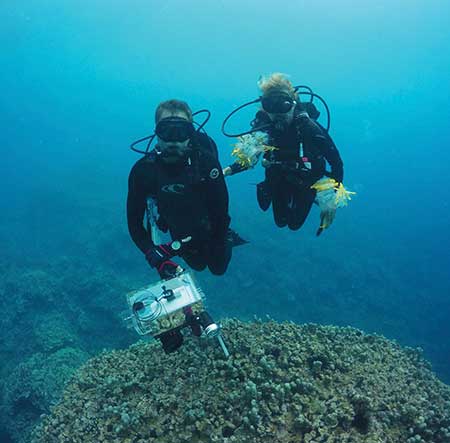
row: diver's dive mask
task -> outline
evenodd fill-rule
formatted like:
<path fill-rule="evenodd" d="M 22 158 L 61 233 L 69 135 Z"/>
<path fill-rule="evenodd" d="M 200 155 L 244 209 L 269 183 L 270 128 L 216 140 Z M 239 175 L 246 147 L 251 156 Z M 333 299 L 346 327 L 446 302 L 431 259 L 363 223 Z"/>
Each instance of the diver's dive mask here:
<path fill-rule="evenodd" d="M 155 129 L 155 133 L 159 138 L 165 142 L 184 142 L 193 136 L 195 130 L 193 124 L 189 121 L 183 118 L 179 117 L 169 117 L 163 119 L 158 122 Z"/>
<path fill-rule="evenodd" d="M 274 93 L 269 95 L 261 97 L 261 103 L 264 110 L 265 111 L 270 114 L 286 114 L 292 109 L 295 104 L 295 102 L 292 97 L 285 93 Z"/>
<path fill-rule="evenodd" d="M 238 137 L 260 131 L 266 131 L 275 123 L 280 121 L 279 125 L 282 126 L 281 117 L 292 111 L 297 102 L 287 91 L 282 90 L 272 91 L 273 91 L 265 96 L 261 96 L 253 100 L 246 102 L 230 112 L 225 118 L 222 124 L 222 133 L 228 137 Z M 272 123 L 263 123 L 257 126 L 252 125 L 250 130 L 238 132 L 230 132 L 225 128 L 231 118 L 244 108 L 261 103 L 263 110 L 270 115 Z M 299 85 L 294 87 L 294 91 L 295 97 L 298 97 L 299 105 L 301 110 L 305 110 L 313 120 L 317 121 L 320 113 L 312 102 L 316 97 L 323 105 L 326 111 L 327 122 L 323 129 L 329 131 L 331 120 L 329 107 L 323 98 L 312 91 L 311 87 L 304 85 Z M 310 98 L 308 102 L 300 102 L 300 96 L 305 95 Z M 271 118 L 275 114 L 277 118 Z"/>
<path fill-rule="evenodd" d="M 193 121 L 191 122 L 185 118 L 173 116 L 162 119 L 157 124 L 154 133 L 150 135 L 134 141 L 130 146 L 131 150 L 141 154 L 148 155 L 152 144 L 157 136 L 159 140 L 159 149 L 156 148 L 157 153 L 161 155 L 163 151 L 170 150 L 182 150 L 186 151 L 190 143 L 190 139 L 201 131 L 206 134 L 203 129 L 210 117 L 211 113 L 206 108 L 193 113 L 192 117 L 196 116 L 203 113 L 207 114 L 203 122 L 199 123 Z M 145 150 L 139 149 L 138 146 L 145 142 L 146 144 Z"/>

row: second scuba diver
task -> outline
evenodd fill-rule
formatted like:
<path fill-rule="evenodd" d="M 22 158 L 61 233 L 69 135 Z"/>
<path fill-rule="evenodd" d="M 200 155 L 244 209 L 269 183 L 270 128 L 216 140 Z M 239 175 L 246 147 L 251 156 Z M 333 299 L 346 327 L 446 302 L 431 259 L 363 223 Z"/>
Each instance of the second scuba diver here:
<path fill-rule="evenodd" d="M 264 212 L 272 205 L 274 220 L 278 228 L 287 226 L 292 230 L 298 230 L 304 223 L 316 198 L 321 209 L 320 224 L 317 236 L 332 223 L 337 206 L 334 197 L 343 180 L 343 163 L 336 147 L 327 130 L 315 121 L 319 113 L 311 102 L 301 102 L 297 90 L 282 73 L 274 73 L 267 78 L 263 78 L 257 83 L 262 93 L 260 98 L 241 106 L 228 116 L 224 123 L 223 127 L 232 114 L 247 105 L 260 102 L 262 106 L 251 123 L 252 130 L 235 136 L 242 136 L 236 146 L 248 144 L 259 144 L 254 151 L 256 155 L 239 160 L 222 170 L 225 176 L 232 175 L 253 167 L 262 155 L 262 165 L 265 169 L 265 180 L 257 185 L 257 199 L 260 207 Z M 331 166 L 331 172 L 326 171 L 326 162 Z M 318 194 L 328 197 L 319 200 Z M 239 158 L 240 148 L 236 150 Z M 325 179 L 325 184 L 321 184 L 321 180 Z M 329 179 L 334 179 L 331 186 Z M 327 192 L 319 194 L 318 190 Z"/>

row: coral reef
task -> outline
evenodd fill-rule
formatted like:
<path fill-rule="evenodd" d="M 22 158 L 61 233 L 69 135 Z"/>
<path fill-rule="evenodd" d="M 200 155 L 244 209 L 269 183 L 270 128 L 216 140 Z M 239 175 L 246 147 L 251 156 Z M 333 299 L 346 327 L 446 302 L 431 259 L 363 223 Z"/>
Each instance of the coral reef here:
<path fill-rule="evenodd" d="M 105 272 L 103 268 L 92 269 L 91 264 L 75 263 L 66 257 L 40 266 L 33 265 L 27 266 L 0 262 L 0 307 L 2 314 L 0 321 L 1 336 L 0 349 L 0 441 L 29 442 L 28 431 L 35 425 L 41 414 L 48 411 L 50 406 L 59 400 L 63 386 L 70 376 L 88 357 L 104 348 L 129 345 L 134 336 L 125 329 L 118 313 L 125 305 L 120 295 L 129 287 L 125 279 L 120 279 L 110 272 Z"/>
<path fill-rule="evenodd" d="M 268 314 L 279 320 L 292 320 L 298 323 L 313 322 L 355 326 L 366 331 L 375 331 L 397 339 L 404 344 L 421 345 L 442 380 L 450 381 L 448 302 L 448 281 L 445 260 L 437 261 L 436 250 L 430 250 L 426 259 L 420 254 L 419 264 L 409 252 L 406 261 L 398 256 L 398 241 L 375 241 L 377 236 L 356 218 L 353 223 L 349 213 L 342 213 L 338 229 L 330 231 L 330 240 L 318 243 L 308 236 L 316 225 L 312 222 L 301 233 L 301 250 L 292 246 L 292 232 L 274 229 L 268 214 L 258 215 L 257 203 L 253 197 L 233 200 L 233 225 L 252 245 L 235 249 L 225 280 L 220 280 L 204 271 L 200 277 L 213 317 L 237 316 L 245 320 Z M 28 205 L 15 198 L 18 210 L 8 218 L 5 212 L 0 225 L 0 242 L 3 248 L 0 263 L 0 328 L 2 332 L 0 343 L 0 441 L 30 441 L 18 431 L 27 431 L 39 417 L 39 413 L 29 414 L 27 428 L 23 427 L 24 420 L 10 393 L 11 381 L 10 374 L 19 374 L 20 368 L 32 361 L 45 365 L 49 356 L 62 349 L 72 347 L 93 355 L 105 349 L 129 346 L 136 338 L 121 325 L 121 312 L 124 307 L 124 294 L 132 288 L 142 287 L 157 277 L 130 242 L 123 213 L 123 195 L 112 193 L 104 183 L 106 202 L 90 192 L 77 198 L 57 198 L 50 193 L 28 194 Z M 60 396 L 56 390 L 53 395 L 40 395 L 39 411 L 46 411 Z M 229 185 L 231 194 L 243 193 L 243 186 L 248 187 L 248 178 L 237 177 Z M 72 220 L 75 213 L 77 218 L 77 229 L 68 229 L 67 221 Z M 320 363 L 311 365 L 319 372 Z M 284 259 L 274 261 L 274 254 Z"/>
<path fill-rule="evenodd" d="M 52 313 L 50 314 L 43 314 L 41 318 L 36 319 L 33 331 L 36 345 L 45 352 L 53 352 L 69 346 L 74 347 L 79 347 L 79 340 L 71 323 L 67 321 L 61 313 Z"/>
<path fill-rule="evenodd" d="M 178 353 L 165 355 L 157 343 L 139 343 L 126 350 L 106 353 L 90 360 L 76 375 L 64 393 L 63 399 L 36 429 L 32 441 L 36 443 L 71 443 L 84 442 L 140 443 L 193 442 L 254 443 L 258 442 L 289 443 L 299 442 L 312 443 L 399 443 L 444 443 L 450 441 L 450 389 L 434 376 L 419 350 L 405 348 L 378 335 L 367 335 L 354 328 L 321 326 L 310 324 L 300 326 L 292 323 L 228 321 L 224 322 L 224 335 L 233 356 L 226 360 L 216 342 L 190 337 Z"/>
<path fill-rule="evenodd" d="M 60 398 L 63 388 L 77 368 L 89 358 L 88 354 L 78 349 L 72 348 L 63 348 L 47 356 L 38 352 L 16 367 L 4 381 L 2 407 L 2 422 L 10 437 L 17 443 L 29 443 L 29 433 L 34 425 L 41 415 L 49 411 L 50 406 L 56 404 Z"/>

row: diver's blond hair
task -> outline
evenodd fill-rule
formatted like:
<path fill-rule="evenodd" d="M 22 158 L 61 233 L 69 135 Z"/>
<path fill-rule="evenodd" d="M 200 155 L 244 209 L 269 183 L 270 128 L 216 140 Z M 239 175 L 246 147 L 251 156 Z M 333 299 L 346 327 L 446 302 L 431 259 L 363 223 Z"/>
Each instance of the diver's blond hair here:
<path fill-rule="evenodd" d="M 287 74 L 276 72 L 265 77 L 261 77 L 258 81 L 258 86 L 262 93 L 262 95 L 267 95 L 272 92 L 279 91 L 287 92 L 292 98 L 297 98 L 297 95 L 294 89 L 292 82 L 288 78 Z"/>

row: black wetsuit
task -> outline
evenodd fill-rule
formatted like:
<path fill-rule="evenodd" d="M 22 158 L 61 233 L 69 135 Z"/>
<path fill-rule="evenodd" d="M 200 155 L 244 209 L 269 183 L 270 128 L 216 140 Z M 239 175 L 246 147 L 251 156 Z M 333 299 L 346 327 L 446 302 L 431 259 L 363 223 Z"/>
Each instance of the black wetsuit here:
<path fill-rule="evenodd" d="M 280 227 L 288 226 L 291 230 L 298 230 L 303 224 L 315 199 L 315 191 L 311 189 L 311 185 L 325 175 L 333 178 L 340 183 L 343 179 L 343 163 L 337 148 L 325 129 L 307 115 L 301 107 L 297 106 L 294 112 L 294 119 L 288 127 L 282 130 L 278 130 L 264 111 L 259 111 L 252 123 L 253 128 L 264 127 L 262 131 L 268 134 L 268 145 L 278 148 L 264 153 L 265 180 L 257 186 L 257 196 L 261 209 L 266 210 L 272 205 L 275 223 Z M 236 163 L 230 166 L 233 173 L 239 172 L 244 169 Z M 331 172 L 326 172 L 326 161 L 331 166 Z"/>
<path fill-rule="evenodd" d="M 137 161 L 130 172 L 127 205 L 127 216 L 130 235 L 139 249 L 145 253 L 153 246 L 150 226 L 144 227 L 143 222 L 145 218 L 148 197 L 155 199 L 160 218 L 158 224 L 162 230 L 169 231 L 173 239 L 181 239 L 191 236 L 192 240 L 184 247 L 180 255 L 188 265 L 197 270 L 203 270 L 207 265 L 212 273 L 219 275 L 225 272 L 231 257 L 231 245 L 227 236 L 230 219 L 228 212 L 228 193 L 218 158 L 216 144 L 204 134 L 198 134 L 191 142 L 192 149 L 187 157 L 177 164 L 165 164 L 155 150 Z"/>

